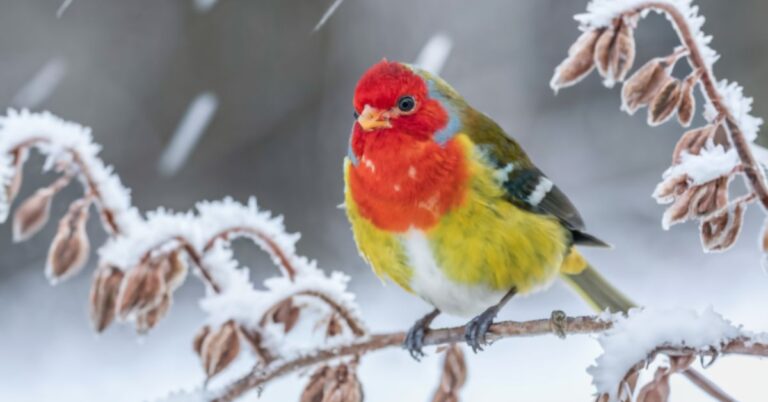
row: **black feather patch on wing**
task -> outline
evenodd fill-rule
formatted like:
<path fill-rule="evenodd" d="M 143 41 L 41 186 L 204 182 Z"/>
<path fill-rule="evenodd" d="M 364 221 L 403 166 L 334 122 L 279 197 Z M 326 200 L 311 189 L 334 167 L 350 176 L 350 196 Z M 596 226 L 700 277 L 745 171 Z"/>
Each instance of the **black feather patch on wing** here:
<path fill-rule="evenodd" d="M 563 192 L 539 170 L 534 168 L 513 169 L 508 173 L 507 178 L 503 185 L 511 201 L 517 205 L 534 212 L 552 215 L 560 220 L 565 227 L 573 231 L 584 229 L 584 222 L 575 207 Z"/>

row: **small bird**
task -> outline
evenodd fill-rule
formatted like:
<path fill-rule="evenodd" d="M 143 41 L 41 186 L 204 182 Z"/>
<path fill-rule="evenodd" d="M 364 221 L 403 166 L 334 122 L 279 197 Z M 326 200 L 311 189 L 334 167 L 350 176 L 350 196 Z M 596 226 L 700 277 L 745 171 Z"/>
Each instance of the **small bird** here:
<path fill-rule="evenodd" d="M 489 117 L 473 108 L 445 80 L 413 66 L 385 59 L 371 67 L 357 83 L 353 103 L 355 120 L 344 165 L 346 211 L 360 253 L 380 278 L 390 280 L 434 306 L 434 310 L 416 322 L 408 332 L 403 346 L 418 360 L 423 354 L 424 338 L 432 321 L 441 313 L 472 318 L 465 327 L 465 341 L 476 353 L 486 343 L 486 335 L 498 312 L 512 297 L 544 289 L 561 274 L 594 306 L 600 309 L 625 310 L 631 303 L 602 279 L 573 246 L 578 245 L 608 247 L 606 243 L 587 233 L 581 216 L 563 192 L 534 165 L 518 143 L 512 139 Z"/>

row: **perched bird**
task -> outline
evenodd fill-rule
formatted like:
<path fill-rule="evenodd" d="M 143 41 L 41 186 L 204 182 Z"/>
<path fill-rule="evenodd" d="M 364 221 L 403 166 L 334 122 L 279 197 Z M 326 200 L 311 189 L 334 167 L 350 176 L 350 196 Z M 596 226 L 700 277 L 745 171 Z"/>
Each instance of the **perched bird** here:
<path fill-rule="evenodd" d="M 441 313 L 473 318 L 466 326 L 465 339 L 474 351 L 481 350 L 490 326 L 498 312 L 511 297 L 545 288 L 561 274 L 595 307 L 625 310 L 630 302 L 604 281 L 575 249 L 573 245 L 608 246 L 604 242 L 586 232 L 582 218 L 567 197 L 531 161 L 520 146 L 486 115 L 474 109 L 443 79 L 407 64 L 383 60 L 370 68 L 357 83 L 353 103 L 355 120 L 344 165 L 346 210 L 359 251 L 378 276 L 390 280 L 434 306 L 434 310 L 415 323 L 408 333 L 404 346 L 417 360 L 422 354 L 423 341 L 432 320 Z"/>

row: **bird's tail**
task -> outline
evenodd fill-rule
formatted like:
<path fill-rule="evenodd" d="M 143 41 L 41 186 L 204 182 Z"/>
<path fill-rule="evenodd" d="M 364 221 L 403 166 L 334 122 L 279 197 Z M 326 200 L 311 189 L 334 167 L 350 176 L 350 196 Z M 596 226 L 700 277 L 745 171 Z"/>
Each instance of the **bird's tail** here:
<path fill-rule="evenodd" d="M 565 282 L 569 285 L 594 309 L 601 312 L 608 308 L 611 312 L 625 312 L 636 305 L 632 301 L 614 287 L 588 263 L 578 251 L 577 249 L 572 248 L 569 254 L 565 259 L 561 268 L 561 276 Z"/>

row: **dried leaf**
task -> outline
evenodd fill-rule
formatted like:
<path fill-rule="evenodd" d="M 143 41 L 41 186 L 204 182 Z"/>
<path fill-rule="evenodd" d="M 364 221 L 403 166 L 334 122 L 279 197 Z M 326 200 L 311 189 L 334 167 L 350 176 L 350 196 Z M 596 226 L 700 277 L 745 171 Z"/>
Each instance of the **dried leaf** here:
<path fill-rule="evenodd" d="M 647 105 L 653 98 L 661 88 L 670 78 L 666 62 L 666 58 L 656 58 L 651 60 L 641 67 L 629 78 L 625 82 L 622 89 L 622 109 L 631 115 L 635 113 L 639 108 Z"/>
<path fill-rule="evenodd" d="M 211 332 L 211 326 L 205 325 L 197 332 L 194 338 L 193 343 L 193 349 L 198 356 L 202 356 L 202 346 L 204 341 Z"/>
<path fill-rule="evenodd" d="M 434 402 L 441 402 L 458 401 L 461 388 L 465 384 L 467 375 L 467 369 L 464 355 L 460 347 L 454 344 L 449 347 L 446 351 L 440 383 L 432 400 Z"/>
<path fill-rule="evenodd" d="M 240 344 L 237 326 L 234 321 L 229 321 L 220 328 L 206 337 L 202 343 L 201 352 L 203 365 L 209 379 L 224 370 L 237 356 L 240 350 Z"/>
<path fill-rule="evenodd" d="M 350 369 L 346 364 L 341 364 L 334 370 L 333 377 L 328 383 L 321 402 L 362 402 L 363 398 L 363 394 L 361 385 L 358 380 L 354 369 Z"/>
<path fill-rule="evenodd" d="M 161 270 L 156 269 L 157 265 L 147 262 L 138 265 L 127 272 L 123 281 L 118 295 L 117 304 L 117 313 L 123 319 L 127 319 L 130 315 L 143 313 L 155 307 L 160 304 L 165 293 L 167 293 L 167 288 Z"/>
<path fill-rule="evenodd" d="M 120 269 L 110 266 L 104 266 L 96 270 L 94 276 L 90 293 L 90 318 L 95 330 L 101 332 L 108 327 L 115 317 L 116 301 L 122 279 L 123 279 L 123 273 Z"/>
<path fill-rule="evenodd" d="M 37 190 L 33 195 L 28 198 L 19 206 L 14 215 L 13 228 L 13 238 L 14 242 L 22 242 L 27 240 L 40 231 L 48 221 L 50 216 L 50 208 L 55 191 L 49 187 L 45 187 Z"/>
<path fill-rule="evenodd" d="M 583 33 L 571 47 L 568 52 L 568 56 L 561 64 L 556 67 L 554 75 L 550 82 L 551 88 L 556 91 L 562 88 L 574 85 L 580 81 L 590 73 L 594 67 L 593 56 L 596 42 L 603 30 L 591 30 Z"/>
<path fill-rule="evenodd" d="M 717 196 L 717 184 L 722 178 L 706 183 L 698 187 L 699 188 L 691 202 L 692 206 L 692 217 L 700 217 L 705 216 L 717 210 L 717 206 L 716 202 Z"/>
<path fill-rule="evenodd" d="M 643 386 L 637 396 L 636 402 L 667 402 L 669 398 L 670 393 L 669 378 L 669 374 L 666 368 L 659 367 L 657 370 L 652 381 Z"/>
<path fill-rule="evenodd" d="M 663 85 L 651 102 L 648 111 L 648 124 L 652 126 L 660 125 L 670 119 L 676 111 L 681 99 L 681 84 L 679 80 L 675 79 L 670 79 Z"/>
<path fill-rule="evenodd" d="M 49 250 L 46 268 L 46 275 L 53 284 L 69 278 L 79 272 L 87 262 L 90 251 L 90 245 L 86 230 L 90 200 L 82 199 L 73 203 L 64 217 L 60 220 L 57 232 Z"/>
<path fill-rule="evenodd" d="M 300 402 L 322 402 L 326 389 L 333 378 L 333 370 L 326 365 L 325 365 L 318 368 L 311 376 L 300 397 Z"/>
<path fill-rule="evenodd" d="M 684 80 L 681 89 L 681 100 L 677 110 L 679 123 L 684 127 L 688 127 L 691 123 L 695 112 L 695 99 L 693 91 L 699 78 L 699 73 L 693 73 Z"/>

